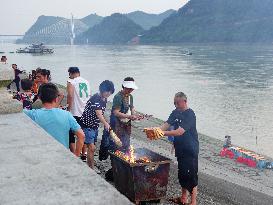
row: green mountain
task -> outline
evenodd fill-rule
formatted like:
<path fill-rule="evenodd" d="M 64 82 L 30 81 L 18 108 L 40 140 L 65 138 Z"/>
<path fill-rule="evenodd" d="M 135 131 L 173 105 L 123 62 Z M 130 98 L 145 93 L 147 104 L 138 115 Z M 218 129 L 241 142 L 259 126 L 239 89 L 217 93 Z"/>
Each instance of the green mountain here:
<path fill-rule="evenodd" d="M 41 15 L 43 16 L 39 16 L 37 20 L 34 24 L 25 34 L 31 34 L 36 32 L 44 28 L 56 23 L 57 22 L 61 21 L 65 18 L 60 17 L 48 16 Z"/>
<path fill-rule="evenodd" d="M 98 24 L 102 21 L 103 17 L 99 16 L 96 14 L 91 14 L 81 19 L 80 20 L 84 23 L 90 28 L 96 25 L 97 24 Z"/>
<path fill-rule="evenodd" d="M 17 43 L 25 43 L 29 44 L 34 43 L 57 44 L 70 44 L 70 37 L 72 36 L 71 25 L 71 19 L 68 19 L 61 17 L 46 16 L 42 15 L 37 20 L 25 34 L 23 38 L 17 41 Z M 76 36 L 86 31 L 91 27 L 95 25 L 101 21 L 102 17 L 98 16 L 94 14 L 92 14 L 82 19 L 74 19 L 74 25 L 75 23 L 74 31 Z"/>
<path fill-rule="evenodd" d="M 160 25 L 161 22 L 172 14 L 175 13 L 175 10 L 168 10 L 160 14 L 149 14 L 141 11 L 137 11 L 126 14 L 126 16 L 132 20 L 137 24 L 139 25 L 146 30 L 148 30 L 152 27 Z"/>
<path fill-rule="evenodd" d="M 100 24 L 96 25 L 80 35 L 76 38 L 75 43 L 82 44 L 87 44 L 85 43 L 94 44 L 123 44 L 128 42 L 134 37 L 142 33 L 144 31 L 141 27 L 131 20 L 124 15 L 116 13 L 117 14 L 112 14 L 112 15 L 103 19 Z"/>
<path fill-rule="evenodd" d="M 145 33 L 141 38 L 141 43 L 169 43 L 192 42 L 273 42 L 273 0 L 190 0 L 186 5 L 181 8 L 178 12 L 165 19 L 158 27 L 155 27 Z"/>
<path fill-rule="evenodd" d="M 139 11 L 133 12 L 122 16 L 117 14 L 107 17 L 103 24 L 97 27 L 94 32 L 103 32 L 107 30 L 107 34 L 104 33 L 100 34 L 94 34 L 92 28 L 102 22 L 104 18 L 95 14 L 91 14 L 81 19 L 74 19 L 75 26 L 74 29 L 76 40 L 77 42 L 84 43 L 88 38 L 90 43 L 125 43 L 129 41 L 133 37 L 144 31 L 141 27 L 145 28 L 146 30 L 154 26 L 158 26 L 163 20 L 175 12 L 174 10 L 169 10 L 165 12 L 160 14 L 149 14 Z M 62 17 L 47 16 L 41 15 L 37 20 L 24 35 L 23 39 L 19 39 L 16 43 L 25 43 L 30 44 L 34 43 L 57 44 L 70 44 L 70 39 L 72 35 L 71 26 L 71 19 L 67 19 Z M 113 28 L 116 30 L 111 30 Z M 89 36 L 92 34 L 92 37 Z"/>

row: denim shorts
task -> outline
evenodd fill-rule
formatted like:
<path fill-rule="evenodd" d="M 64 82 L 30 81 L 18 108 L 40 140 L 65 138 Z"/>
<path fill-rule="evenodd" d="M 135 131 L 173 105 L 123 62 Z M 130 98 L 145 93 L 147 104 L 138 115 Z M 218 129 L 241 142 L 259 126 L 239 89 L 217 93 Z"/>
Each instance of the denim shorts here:
<path fill-rule="evenodd" d="M 83 128 L 83 129 L 85 136 L 85 144 L 95 144 L 97 142 L 98 130 L 99 129 L 94 130 L 96 129 L 87 128 Z"/>

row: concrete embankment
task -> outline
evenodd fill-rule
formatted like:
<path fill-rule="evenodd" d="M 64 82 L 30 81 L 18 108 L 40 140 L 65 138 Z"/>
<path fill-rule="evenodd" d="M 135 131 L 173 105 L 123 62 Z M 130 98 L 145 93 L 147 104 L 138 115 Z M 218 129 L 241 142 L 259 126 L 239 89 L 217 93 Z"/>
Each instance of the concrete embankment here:
<path fill-rule="evenodd" d="M 50 136 L 23 113 L 0 115 L 0 131 L 1 135 L 0 140 L 0 205 L 21 204 L 107 204 L 109 203 L 118 205 L 123 204 L 125 205 L 130 204 L 129 200 L 122 195 L 80 160 Z"/>

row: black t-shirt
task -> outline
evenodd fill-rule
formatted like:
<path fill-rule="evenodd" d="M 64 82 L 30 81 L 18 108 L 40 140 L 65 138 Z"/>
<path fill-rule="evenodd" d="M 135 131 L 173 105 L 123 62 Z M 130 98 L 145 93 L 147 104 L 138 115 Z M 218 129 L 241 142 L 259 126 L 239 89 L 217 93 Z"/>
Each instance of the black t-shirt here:
<path fill-rule="evenodd" d="M 86 105 L 80 121 L 80 125 L 85 128 L 87 128 L 98 129 L 100 121 L 96 114 L 95 110 L 102 110 L 102 113 L 104 113 L 106 107 L 107 101 L 107 100 L 104 101 L 102 97 L 97 93 L 98 94 L 93 95 L 88 101 Z"/>
<path fill-rule="evenodd" d="M 16 69 L 14 70 L 15 78 L 18 78 L 20 76 L 18 75 L 24 72 L 19 70 L 20 69 Z"/>
<path fill-rule="evenodd" d="M 174 137 L 174 141 L 175 153 L 177 157 L 183 157 L 187 156 L 194 157 L 198 157 L 199 150 L 199 146 L 198 135 L 196 128 L 196 117 L 194 112 L 192 109 L 188 109 L 184 111 L 180 111 L 176 109 L 170 115 L 167 121 L 168 124 L 174 127 L 174 129 L 178 129 L 178 127 L 182 127 L 185 131 L 183 135 L 181 136 Z"/>

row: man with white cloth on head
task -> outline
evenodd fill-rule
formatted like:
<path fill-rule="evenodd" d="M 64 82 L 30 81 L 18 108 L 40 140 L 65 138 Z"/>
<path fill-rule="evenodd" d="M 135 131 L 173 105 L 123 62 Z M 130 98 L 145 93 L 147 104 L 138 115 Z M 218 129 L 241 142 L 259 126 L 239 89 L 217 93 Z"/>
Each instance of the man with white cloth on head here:
<path fill-rule="evenodd" d="M 136 114 L 133 102 L 133 97 L 131 93 L 135 90 L 138 89 L 134 80 L 132 77 L 128 77 L 126 78 L 125 78 L 122 84 L 122 90 L 115 95 L 113 101 L 112 109 L 110 119 L 110 123 L 111 127 L 120 139 L 121 140 L 123 145 L 121 149 L 122 151 L 127 152 L 129 149 L 130 144 L 131 126 L 131 121 L 137 120 L 138 119 L 138 115 Z"/>

